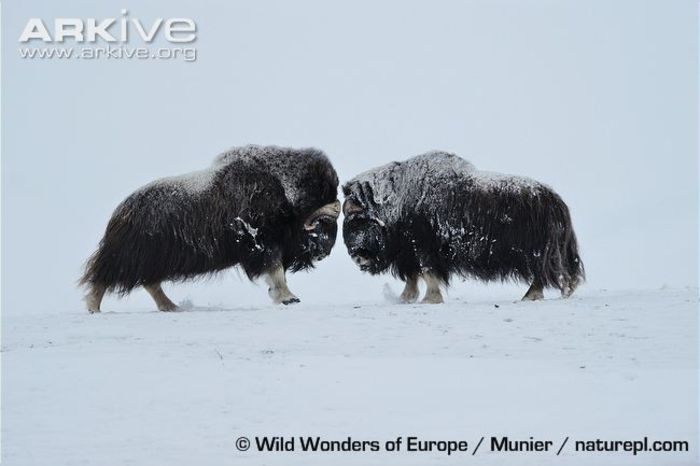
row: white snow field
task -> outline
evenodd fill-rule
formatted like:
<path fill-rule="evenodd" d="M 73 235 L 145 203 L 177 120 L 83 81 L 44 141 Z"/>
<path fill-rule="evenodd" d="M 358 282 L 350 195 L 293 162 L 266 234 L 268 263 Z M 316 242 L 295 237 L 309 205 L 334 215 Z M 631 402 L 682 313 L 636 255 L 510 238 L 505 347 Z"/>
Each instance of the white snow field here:
<path fill-rule="evenodd" d="M 407 305 L 381 304 L 382 297 L 362 296 L 360 304 L 217 309 L 195 307 L 178 313 L 160 313 L 150 309 L 89 315 L 84 312 L 4 316 L 3 454 L 6 465 L 256 465 L 517 464 L 522 465 L 573 464 L 648 465 L 697 464 L 697 289 L 616 292 L 583 289 L 570 300 L 550 299 L 541 302 L 477 299 L 454 293 L 446 305 Z M 424 440 L 467 440 L 469 452 L 400 452 L 311 453 L 295 452 L 239 452 L 235 446 L 236 437 L 257 435 L 320 436 L 328 440 L 392 440 L 399 436 L 417 436 Z M 647 436 L 650 440 L 688 440 L 691 450 L 686 453 L 578 453 L 573 450 L 573 440 L 639 440 Z M 490 452 L 489 437 L 507 435 L 513 439 L 553 440 L 551 452 Z M 482 435 L 487 438 L 474 457 L 470 453 Z M 555 454 L 565 437 L 571 438 L 559 457 Z"/>

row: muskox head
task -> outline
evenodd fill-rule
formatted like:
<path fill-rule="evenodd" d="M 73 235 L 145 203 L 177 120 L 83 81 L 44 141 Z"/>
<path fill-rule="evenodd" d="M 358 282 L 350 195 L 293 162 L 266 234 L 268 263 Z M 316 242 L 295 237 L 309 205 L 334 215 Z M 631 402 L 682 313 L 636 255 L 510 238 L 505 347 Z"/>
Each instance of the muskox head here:
<path fill-rule="evenodd" d="M 316 210 L 305 218 L 302 228 L 300 245 L 304 255 L 314 262 L 322 259 L 329 255 L 335 243 L 337 232 L 337 222 L 340 212 L 340 202 L 337 200 Z"/>
<path fill-rule="evenodd" d="M 384 272 L 390 265 L 388 242 L 388 232 L 385 224 L 369 209 L 352 196 L 345 199 L 343 206 L 344 219 L 343 228 L 344 242 L 353 261 L 363 270 L 374 274 Z"/>

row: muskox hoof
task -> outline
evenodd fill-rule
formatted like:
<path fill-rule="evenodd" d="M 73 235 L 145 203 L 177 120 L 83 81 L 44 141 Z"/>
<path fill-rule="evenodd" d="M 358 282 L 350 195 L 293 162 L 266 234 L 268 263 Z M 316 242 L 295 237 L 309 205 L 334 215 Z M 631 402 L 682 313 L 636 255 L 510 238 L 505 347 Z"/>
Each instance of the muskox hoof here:
<path fill-rule="evenodd" d="M 544 296 L 542 292 L 538 293 L 529 294 L 531 293 L 529 293 L 522 297 L 521 301 L 532 301 L 543 300 Z"/>
<path fill-rule="evenodd" d="M 573 293 L 574 289 L 571 287 L 567 287 L 569 286 L 565 287 L 561 290 L 561 297 L 565 299 L 569 298 Z"/>
<path fill-rule="evenodd" d="M 407 292 L 405 291 L 401 294 L 399 298 L 401 303 L 408 304 L 414 303 L 417 301 L 418 297 L 418 292 L 417 290 L 413 292 Z"/>
<path fill-rule="evenodd" d="M 422 304 L 442 304 L 444 301 L 442 295 L 439 293 L 428 293 L 424 298 L 422 301 Z"/>
<path fill-rule="evenodd" d="M 284 269 L 279 265 L 273 268 L 267 273 L 266 280 L 269 286 L 268 291 L 269 296 L 270 296 L 275 304 L 282 304 L 287 305 L 300 302 L 300 300 L 288 289 L 286 281 Z"/>
<path fill-rule="evenodd" d="M 99 313 L 102 300 L 104 295 L 106 291 L 106 287 L 102 285 L 92 285 L 90 292 L 86 295 L 85 300 L 86 305 L 87 309 L 90 314 Z"/>
<path fill-rule="evenodd" d="M 270 289 L 269 294 L 273 300 L 274 304 L 282 304 L 287 305 L 301 302 L 300 299 L 293 294 L 287 290 L 288 291 L 283 291 L 276 289 Z"/>
<path fill-rule="evenodd" d="M 529 301 L 544 300 L 544 294 L 542 288 L 533 286 L 530 287 L 527 293 L 523 296 L 522 301 Z"/>
<path fill-rule="evenodd" d="M 179 310 L 179 307 L 173 303 L 169 303 L 164 305 L 158 306 L 158 310 L 162 312 L 175 312 Z"/>

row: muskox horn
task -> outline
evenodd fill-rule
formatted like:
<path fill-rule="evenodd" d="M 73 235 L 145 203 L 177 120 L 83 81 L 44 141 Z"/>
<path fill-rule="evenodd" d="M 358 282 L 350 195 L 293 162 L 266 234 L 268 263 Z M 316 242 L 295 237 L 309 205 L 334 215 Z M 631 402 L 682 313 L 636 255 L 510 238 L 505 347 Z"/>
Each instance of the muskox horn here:
<path fill-rule="evenodd" d="M 328 204 L 327 204 L 315 211 L 309 216 L 304 224 L 304 228 L 307 230 L 313 230 L 320 219 L 323 217 L 331 218 L 335 221 L 338 217 L 340 213 L 340 202 L 337 200 L 333 202 Z"/>
<path fill-rule="evenodd" d="M 364 209 L 354 201 L 351 199 L 346 199 L 343 205 L 343 212 L 346 217 L 355 213 L 361 212 Z"/>

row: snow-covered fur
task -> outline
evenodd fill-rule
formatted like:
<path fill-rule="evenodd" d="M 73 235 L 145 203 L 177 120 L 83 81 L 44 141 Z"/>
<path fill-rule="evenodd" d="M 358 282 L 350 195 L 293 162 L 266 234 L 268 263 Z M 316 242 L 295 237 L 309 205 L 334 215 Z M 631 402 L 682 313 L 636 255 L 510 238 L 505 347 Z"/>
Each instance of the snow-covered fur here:
<path fill-rule="evenodd" d="M 146 185 L 129 196 L 114 211 L 97 250 L 87 262 L 82 284 L 124 294 L 139 286 L 146 286 L 168 280 L 182 280 L 219 271 L 238 264 L 252 280 L 277 265 L 295 271 L 312 267 L 314 262 L 328 255 L 335 242 L 337 227 L 336 219 L 328 215 L 317 217 L 313 225 L 305 224 L 311 214 L 323 206 L 337 201 L 338 176 L 327 158 L 320 150 L 251 145 L 232 149 L 218 156 L 209 169 L 187 175 L 162 179 Z"/>
<path fill-rule="evenodd" d="M 345 197 L 343 233 L 348 252 L 363 270 L 376 274 L 389 270 L 403 280 L 429 273 L 447 285 L 452 274 L 488 281 L 512 279 L 560 289 L 567 297 L 584 278 L 584 269 L 577 248 L 577 243 L 567 206 L 551 188 L 531 179 L 476 170 L 471 163 L 451 153 L 434 151 L 400 162 L 393 162 L 358 175 L 342 186 Z"/>

